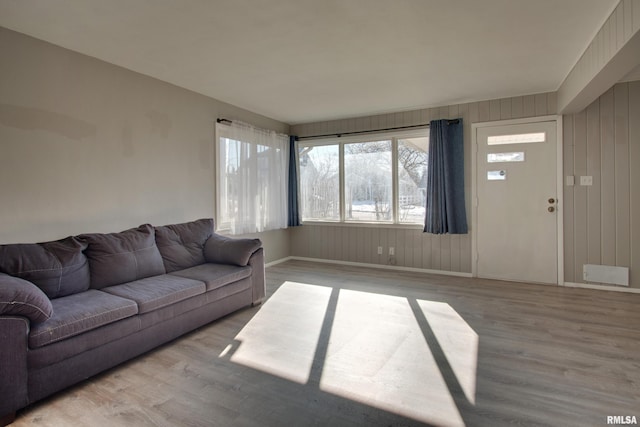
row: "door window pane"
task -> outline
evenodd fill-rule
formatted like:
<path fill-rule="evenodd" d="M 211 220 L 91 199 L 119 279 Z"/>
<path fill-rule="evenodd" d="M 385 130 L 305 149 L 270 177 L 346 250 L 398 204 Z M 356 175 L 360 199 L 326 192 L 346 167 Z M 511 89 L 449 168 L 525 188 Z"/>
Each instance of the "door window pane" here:
<path fill-rule="evenodd" d="M 489 136 L 487 140 L 487 145 L 501 145 L 512 144 L 533 143 L 546 142 L 546 132 L 539 132 L 537 133 L 517 134 L 511 135 L 507 135 Z"/>
<path fill-rule="evenodd" d="M 504 153 L 487 153 L 487 162 L 490 163 L 513 162 L 525 162 L 525 152 L 506 152 Z"/>
<path fill-rule="evenodd" d="M 494 170 L 490 171 L 487 171 L 487 179 L 490 181 L 502 180 L 506 180 L 506 171 L 504 170 Z"/>

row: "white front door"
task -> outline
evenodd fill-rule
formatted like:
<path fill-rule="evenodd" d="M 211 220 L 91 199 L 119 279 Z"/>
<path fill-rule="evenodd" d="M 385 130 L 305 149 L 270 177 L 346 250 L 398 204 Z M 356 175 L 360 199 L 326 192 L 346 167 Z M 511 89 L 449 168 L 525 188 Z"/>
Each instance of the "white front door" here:
<path fill-rule="evenodd" d="M 556 120 L 544 122 L 476 127 L 476 219 L 476 272 L 478 277 L 537 283 L 558 284 L 558 249 L 557 152 Z"/>

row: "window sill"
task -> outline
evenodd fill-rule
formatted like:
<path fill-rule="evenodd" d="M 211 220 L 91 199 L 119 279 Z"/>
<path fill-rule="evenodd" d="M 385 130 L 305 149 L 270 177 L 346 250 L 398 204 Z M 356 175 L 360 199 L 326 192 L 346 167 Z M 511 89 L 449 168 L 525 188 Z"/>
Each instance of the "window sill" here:
<path fill-rule="evenodd" d="M 415 229 L 422 230 L 425 226 L 422 224 L 412 224 L 408 223 L 404 224 L 391 223 L 377 222 L 357 222 L 323 221 L 312 221 L 308 220 L 302 222 L 301 225 L 326 226 L 349 227 L 376 228 L 399 229 Z"/>

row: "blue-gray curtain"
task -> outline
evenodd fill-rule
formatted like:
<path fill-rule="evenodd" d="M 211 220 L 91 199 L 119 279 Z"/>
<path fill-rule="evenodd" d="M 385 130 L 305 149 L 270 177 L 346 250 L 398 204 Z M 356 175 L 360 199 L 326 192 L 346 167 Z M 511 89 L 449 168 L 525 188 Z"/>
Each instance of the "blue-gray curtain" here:
<path fill-rule="evenodd" d="M 298 160 L 297 151 L 297 136 L 290 136 L 289 164 L 288 193 L 288 226 L 299 226 L 300 224 L 299 206 L 298 197 L 298 181 L 297 164 Z"/>
<path fill-rule="evenodd" d="M 462 118 L 453 120 L 435 120 L 430 122 L 430 135 L 428 157 L 426 208 L 424 232 L 436 234 L 466 234 L 468 230 L 466 218 L 464 186 L 464 162 L 463 129 Z"/>

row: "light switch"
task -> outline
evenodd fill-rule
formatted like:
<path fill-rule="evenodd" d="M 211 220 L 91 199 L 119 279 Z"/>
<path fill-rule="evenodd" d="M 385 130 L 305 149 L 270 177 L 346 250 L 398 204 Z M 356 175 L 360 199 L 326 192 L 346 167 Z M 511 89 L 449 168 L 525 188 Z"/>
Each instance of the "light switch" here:
<path fill-rule="evenodd" d="M 593 184 L 593 177 L 591 176 L 580 176 L 580 185 L 583 186 L 592 186 Z"/>
<path fill-rule="evenodd" d="M 574 186 L 575 182 L 575 178 L 572 174 L 571 176 L 566 176 L 566 186 Z"/>

